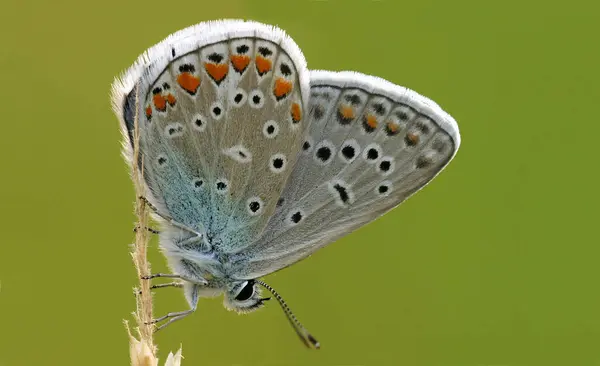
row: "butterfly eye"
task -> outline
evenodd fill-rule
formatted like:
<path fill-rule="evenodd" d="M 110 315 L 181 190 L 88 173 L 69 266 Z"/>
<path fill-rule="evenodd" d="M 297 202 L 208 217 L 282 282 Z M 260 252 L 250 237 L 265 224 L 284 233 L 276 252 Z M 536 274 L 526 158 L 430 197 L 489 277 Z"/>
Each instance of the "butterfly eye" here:
<path fill-rule="evenodd" d="M 235 300 L 240 301 L 245 301 L 251 298 L 254 294 L 254 281 L 248 281 L 237 296 L 236 295 Z"/>

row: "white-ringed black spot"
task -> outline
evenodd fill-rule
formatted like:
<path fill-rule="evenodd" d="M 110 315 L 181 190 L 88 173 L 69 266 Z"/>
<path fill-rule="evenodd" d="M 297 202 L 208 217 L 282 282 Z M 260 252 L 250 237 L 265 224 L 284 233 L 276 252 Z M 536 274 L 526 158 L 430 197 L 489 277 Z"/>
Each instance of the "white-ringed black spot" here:
<path fill-rule="evenodd" d="M 271 120 L 269 120 L 263 125 L 263 129 L 262 131 L 264 136 L 267 138 L 271 139 L 277 136 L 279 132 L 279 126 L 275 121 Z"/>
<path fill-rule="evenodd" d="M 314 158 L 319 165 L 325 165 L 331 162 L 335 153 L 335 148 L 333 144 L 328 140 L 324 140 L 315 147 Z"/>
<path fill-rule="evenodd" d="M 256 89 L 251 92 L 250 93 L 248 97 L 250 106 L 255 109 L 262 108 L 264 104 L 264 96 L 261 90 Z"/>
<path fill-rule="evenodd" d="M 394 169 L 395 165 L 395 163 L 392 157 L 387 156 L 382 158 L 379 162 L 377 166 L 377 170 L 383 175 L 386 176 L 392 173 Z"/>
<path fill-rule="evenodd" d="M 212 117 L 216 120 L 220 120 L 224 114 L 224 110 L 222 105 L 218 102 L 216 102 L 211 105 L 211 113 Z"/>
<path fill-rule="evenodd" d="M 215 184 L 216 189 L 218 194 L 223 194 L 227 192 L 229 188 L 229 184 L 227 180 L 225 179 L 218 179 Z"/>
<path fill-rule="evenodd" d="M 263 207 L 264 205 L 262 200 L 258 197 L 252 197 L 247 200 L 247 207 L 248 213 L 252 216 L 256 216 L 260 215 L 263 211 Z"/>
<path fill-rule="evenodd" d="M 339 153 L 339 156 L 342 161 L 346 163 L 349 163 L 355 160 L 355 158 L 359 155 L 360 151 L 360 147 L 355 139 L 351 139 L 353 140 L 348 140 L 343 143 Z"/>
<path fill-rule="evenodd" d="M 240 107 L 241 106 L 246 102 L 247 96 L 246 92 L 242 89 L 237 89 L 235 93 L 233 95 L 231 100 L 233 105 L 236 107 Z"/>
<path fill-rule="evenodd" d="M 202 189 L 204 185 L 204 181 L 203 180 L 199 178 L 195 178 L 192 182 L 192 186 L 195 191 L 198 191 Z"/>
<path fill-rule="evenodd" d="M 381 147 L 378 145 L 374 143 L 367 145 L 363 151 L 363 157 L 366 161 L 368 163 L 374 163 L 380 159 L 381 155 Z"/>
<path fill-rule="evenodd" d="M 294 210 L 289 214 L 288 218 L 289 222 L 292 226 L 294 226 L 298 224 L 303 220 L 305 216 L 303 211 L 301 210 Z"/>
<path fill-rule="evenodd" d="M 380 170 L 384 171 L 385 172 L 389 171 L 391 164 L 391 162 L 389 161 L 382 161 L 379 166 Z"/>
<path fill-rule="evenodd" d="M 206 121 L 207 121 L 205 117 L 199 114 L 197 114 L 192 118 L 191 122 L 193 129 L 194 129 L 201 132 L 205 130 L 206 128 Z"/>
<path fill-rule="evenodd" d="M 383 197 L 387 196 L 391 193 L 392 189 L 392 182 L 390 181 L 382 181 L 374 190 L 376 195 Z"/>
<path fill-rule="evenodd" d="M 172 48 L 171 51 L 172 57 L 175 57 L 176 53 L 174 48 Z"/>
<path fill-rule="evenodd" d="M 285 155 L 279 153 L 272 156 L 271 155 L 269 166 L 270 170 L 275 173 L 280 173 L 285 170 L 287 164 L 287 160 Z"/>
<path fill-rule="evenodd" d="M 344 204 L 348 202 L 349 200 L 348 192 L 347 192 L 346 188 L 342 186 L 339 184 L 335 184 L 333 187 L 337 192 L 339 195 L 339 197 Z"/>
<path fill-rule="evenodd" d="M 328 186 L 330 192 L 335 196 L 336 202 L 339 206 L 346 207 L 354 201 L 354 197 L 353 193 L 348 185 L 344 182 L 340 180 L 335 180 L 330 182 Z"/>
<path fill-rule="evenodd" d="M 344 146 L 341 151 L 342 155 L 347 159 L 345 160 L 350 160 L 355 157 L 356 152 L 353 146 L 347 145 L 348 146 Z"/>
<path fill-rule="evenodd" d="M 328 161 L 330 158 L 331 154 L 331 150 L 330 148 L 325 146 L 326 147 L 321 147 L 317 150 L 316 154 L 317 158 L 324 162 Z"/>

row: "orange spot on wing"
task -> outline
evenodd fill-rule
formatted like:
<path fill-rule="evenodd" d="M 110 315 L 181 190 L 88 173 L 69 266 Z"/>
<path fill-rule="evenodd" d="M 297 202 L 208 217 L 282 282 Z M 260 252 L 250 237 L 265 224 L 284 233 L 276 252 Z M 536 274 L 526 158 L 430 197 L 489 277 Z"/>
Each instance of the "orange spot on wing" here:
<path fill-rule="evenodd" d="M 387 127 L 388 129 L 391 133 L 395 133 L 398 132 L 399 128 L 399 125 L 391 121 L 387 123 Z"/>
<path fill-rule="evenodd" d="M 347 105 L 341 105 L 339 109 L 340 114 L 341 114 L 344 119 L 352 119 L 355 117 L 355 113 L 353 108 L 351 106 Z"/>
<path fill-rule="evenodd" d="M 274 87 L 273 92 L 277 99 L 278 98 L 282 98 L 286 96 L 292 89 L 292 82 L 287 80 L 282 77 L 278 77 L 280 78 L 276 79 Z"/>
<path fill-rule="evenodd" d="M 409 133 L 406 135 L 406 139 L 409 145 L 413 146 L 417 144 L 419 141 L 419 137 L 417 134 L 413 133 Z"/>
<path fill-rule="evenodd" d="M 226 76 L 230 67 L 227 64 L 223 64 L 205 63 L 205 68 L 207 72 L 217 83 L 223 80 Z"/>
<path fill-rule="evenodd" d="M 271 70 L 272 66 L 272 62 L 268 59 L 261 56 L 257 56 L 255 61 L 256 63 L 257 70 L 260 75 L 262 75 Z"/>
<path fill-rule="evenodd" d="M 250 61 L 250 57 L 243 55 L 233 55 L 230 57 L 233 67 L 240 73 L 244 71 L 248 65 Z"/>
<path fill-rule="evenodd" d="M 292 119 L 294 123 L 298 123 L 300 121 L 301 117 L 301 109 L 299 104 L 297 103 L 293 103 L 291 107 L 291 113 Z"/>
<path fill-rule="evenodd" d="M 378 122 L 375 116 L 371 115 L 367 115 L 367 125 L 370 127 L 374 129 L 377 127 L 378 123 Z"/>
<path fill-rule="evenodd" d="M 176 98 L 172 95 L 174 94 L 169 93 L 166 97 L 165 99 L 166 99 L 170 106 L 174 106 L 176 102 Z"/>
<path fill-rule="evenodd" d="M 150 105 L 149 104 L 146 108 L 145 112 L 146 114 L 147 119 L 150 119 L 152 116 L 152 109 Z"/>
<path fill-rule="evenodd" d="M 166 109 L 166 100 L 163 96 L 159 94 L 155 94 L 153 97 L 153 103 L 156 109 L 160 111 L 165 111 Z"/>
<path fill-rule="evenodd" d="M 187 72 L 182 72 L 182 73 L 178 75 L 177 80 L 178 84 L 185 90 L 192 95 L 195 94 L 200 84 L 200 79 L 192 75 L 191 73 Z"/>

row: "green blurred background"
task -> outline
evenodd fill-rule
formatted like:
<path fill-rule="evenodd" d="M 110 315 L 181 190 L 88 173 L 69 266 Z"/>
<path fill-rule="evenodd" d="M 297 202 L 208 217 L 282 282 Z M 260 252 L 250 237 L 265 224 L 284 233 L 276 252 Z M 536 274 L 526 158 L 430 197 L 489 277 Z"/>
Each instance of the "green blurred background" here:
<path fill-rule="evenodd" d="M 156 335 L 162 360 L 183 343 L 184 365 L 388 365 L 443 366 L 600 365 L 600 249 L 597 240 L 599 196 L 598 168 L 600 121 L 595 111 L 600 95 L 599 4 L 574 0 L 562 4 L 543 1 L 369 1 L 365 0 L 155 1 L 3 0 L 0 15 L 1 153 L 0 196 L 2 231 L 0 254 L 0 365 L 128 365 L 128 341 L 121 321 L 135 308 L 132 288 L 137 282 L 127 249 L 133 238 L 133 188 L 121 157 L 118 123 L 110 108 L 109 93 L 112 78 L 132 63 L 141 52 L 176 30 L 209 19 L 239 17 L 280 25 L 297 41 L 312 68 L 349 69 L 378 75 L 427 95 L 445 108 L 459 122 L 463 143 L 455 160 L 431 185 L 388 215 L 328 247 L 307 260 L 267 278 L 324 346 L 317 352 L 304 349 L 275 303 L 252 315 L 242 317 L 224 310 L 220 299 L 200 301 L 198 313 Z M 187 308 L 179 289 L 165 289 L 156 294 L 156 314 Z M 167 270 L 153 241 L 150 258 L 156 271 Z"/>

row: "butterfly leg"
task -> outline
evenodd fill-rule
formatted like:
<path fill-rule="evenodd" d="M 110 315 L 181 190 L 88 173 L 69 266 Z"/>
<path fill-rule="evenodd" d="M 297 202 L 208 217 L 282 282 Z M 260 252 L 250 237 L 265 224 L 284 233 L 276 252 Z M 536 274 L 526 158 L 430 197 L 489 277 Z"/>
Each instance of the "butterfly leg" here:
<path fill-rule="evenodd" d="M 161 214 L 163 213 L 158 212 L 158 209 L 143 196 L 139 196 L 139 199 L 143 200 L 148 207 L 157 215 L 174 226 L 185 231 L 187 231 L 194 234 L 198 236 L 202 236 L 202 234 L 191 228 L 174 220 L 174 219 L 167 215 Z"/>
<path fill-rule="evenodd" d="M 169 313 L 163 316 L 153 320 L 147 324 L 156 324 L 160 322 L 164 321 L 168 319 L 169 320 L 159 326 L 158 325 L 155 331 L 159 331 L 159 330 L 163 329 L 170 324 L 178 320 L 182 319 L 191 314 L 196 310 L 195 306 L 194 308 L 185 311 L 175 312 Z"/>
<path fill-rule="evenodd" d="M 179 282 L 169 282 L 171 283 L 159 284 L 150 286 L 150 288 L 148 289 L 152 290 L 161 288 L 172 287 L 181 288 L 183 287 L 183 283 Z M 141 289 L 138 293 L 140 296 L 142 293 Z"/>
<path fill-rule="evenodd" d="M 179 282 L 171 282 L 169 283 L 153 285 L 149 288 L 151 289 L 155 289 L 169 287 L 183 288 L 183 283 Z"/>
<path fill-rule="evenodd" d="M 179 279 L 192 283 L 202 285 L 207 285 L 208 283 L 205 279 L 199 278 L 192 278 L 181 275 L 175 274 L 156 273 L 146 276 L 142 276 L 141 279 L 148 280 L 155 278 L 172 278 Z"/>
<path fill-rule="evenodd" d="M 161 317 L 155 319 L 147 324 L 156 324 L 166 320 L 166 322 L 156 327 L 155 332 L 160 330 L 164 328 L 170 324 L 187 316 L 194 312 L 196 310 L 199 297 L 199 285 L 194 285 L 187 288 L 188 292 L 186 293 L 186 297 L 190 305 L 191 306 L 189 310 L 169 313 Z"/>

